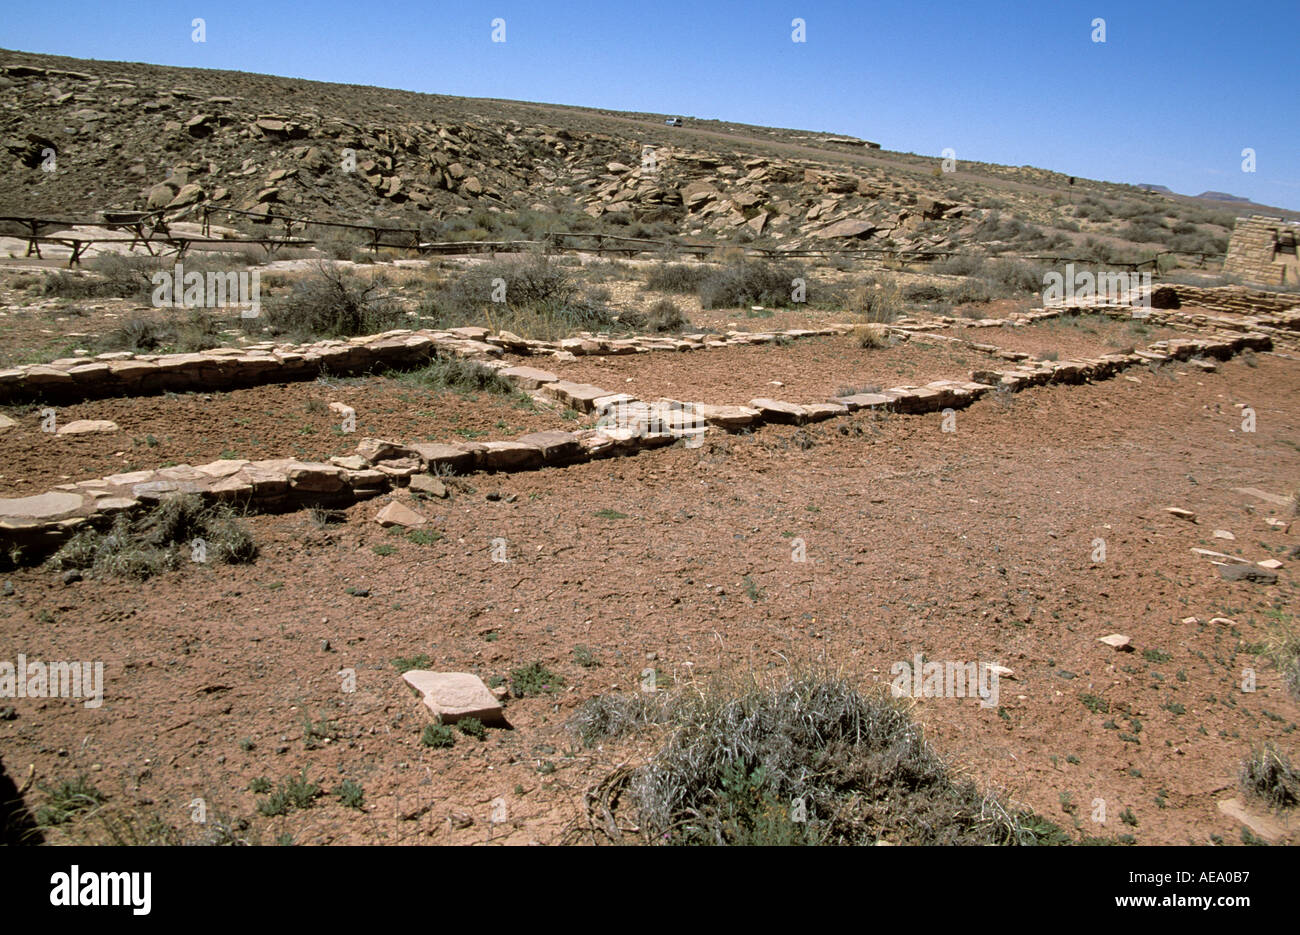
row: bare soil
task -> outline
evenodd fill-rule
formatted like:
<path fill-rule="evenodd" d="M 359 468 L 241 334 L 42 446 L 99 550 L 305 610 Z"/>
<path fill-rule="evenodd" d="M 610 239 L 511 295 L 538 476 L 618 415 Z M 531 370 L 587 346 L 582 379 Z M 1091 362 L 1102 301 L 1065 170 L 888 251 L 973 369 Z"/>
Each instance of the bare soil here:
<path fill-rule="evenodd" d="M 927 699 L 913 708 L 935 744 L 973 779 L 1082 834 L 1131 835 L 1139 844 L 1239 843 L 1239 826 L 1218 811 L 1250 746 L 1269 739 L 1295 758 L 1300 707 L 1258 653 L 1272 617 L 1298 604 L 1290 560 L 1275 585 L 1224 582 L 1191 547 L 1215 547 L 1214 528 L 1236 533 L 1229 551 L 1255 559 L 1284 555 L 1298 537 L 1268 529 L 1263 518 L 1279 509 L 1231 491 L 1239 486 L 1286 494 L 1300 470 L 1297 363 L 1266 353 L 1208 375 L 1173 366 L 1166 379 L 1035 388 L 1003 402 L 987 398 L 957 415 L 957 432 L 942 433 L 938 416 L 842 419 L 797 429 L 780 427 L 614 460 L 514 475 L 474 476 L 446 502 L 417 503 L 443 538 L 422 546 L 369 522 L 380 503 L 356 504 L 344 524 L 317 529 L 303 513 L 248 519 L 263 552 L 252 566 L 194 566 L 141 584 L 90 580 L 64 585 L 57 574 L 29 567 L 8 575 L 14 593 L 0 598 L 0 658 L 104 660 L 105 706 L 92 711 L 69 699 L 22 700 L 0 730 L 7 771 L 50 783 L 85 772 L 115 807 L 187 830 L 195 796 L 213 813 L 242 817 L 263 841 L 285 833 L 298 843 L 556 843 L 578 811 L 582 791 L 645 745 L 579 748 L 561 724 L 585 700 L 614 689 L 633 690 L 647 665 L 681 681 L 720 671 L 778 672 L 792 659 L 822 659 L 868 687 L 887 684 L 891 665 L 923 652 L 928 659 L 996 661 L 1014 670 L 993 710 L 972 699 Z M 419 743 L 428 714 L 400 682 L 393 658 L 428 653 L 433 669 L 498 675 L 539 660 L 565 679 L 553 694 L 508 702 L 509 729 L 437 751 Z M 261 776 L 276 782 L 303 771 L 330 793 L 347 777 L 365 787 L 364 810 L 345 809 L 332 794 L 281 817 L 260 816 L 250 782 Z M 768 378 L 796 370 L 788 356 L 821 354 L 832 368 L 849 359 L 828 343 L 753 353 Z M 646 355 L 644 361 L 696 369 L 702 396 L 722 402 L 713 354 Z M 51 841 L 96 839 L 96 825 L 75 823 L 50 832 Z M 308 743 L 304 722 L 333 721 L 332 740 Z M 1097 641 L 1115 631 L 1132 637 L 1135 652 L 1118 653 Z M 1243 434 L 1237 402 L 1257 408 L 1258 432 Z M 509 820 L 489 825 L 490 802 L 504 798 Z M 509 563 L 492 562 L 490 541 L 506 538 Z M 793 537 L 805 539 L 808 562 L 791 562 Z M 600 664 L 583 668 L 572 652 L 589 646 Z M 1258 672 L 1257 692 L 1239 691 L 1246 667 Z M 1197 524 L 1173 518 L 1165 506 L 1195 510 Z M 1106 802 L 1107 824 L 1090 822 L 1097 798 Z M 356 692 L 341 691 L 344 669 L 356 670 Z M 291 398 L 247 408 L 291 411 Z"/>
<path fill-rule="evenodd" d="M 761 345 L 676 353 L 655 352 L 633 355 L 585 356 L 557 367 L 564 379 L 597 385 L 612 392 L 627 392 L 649 401 L 662 397 L 719 404 L 743 404 L 755 397 L 771 397 L 797 403 L 824 402 L 842 388 L 871 386 L 884 387 L 906 383 L 917 385 L 939 379 L 968 379 L 971 368 L 988 364 L 989 355 L 949 342 L 926 344 L 923 336 L 888 348 L 862 349 L 851 335 L 799 339 L 787 346 Z"/>
<path fill-rule="evenodd" d="M 1190 336 L 1189 332 L 1165 327 L 1151 326 L 1137 319 L 1119 321 L 1099 315 L 1085 315 L 1053 319 L 1025 326 L 953 332 L 968 340 L 995 345 L 1002 349 L 1023 352 L 1040 359 L 1055 353 L 1061 360 L 1094 357 L 1143 348 L 1156 341 Z"/>
<path fill-rule="evenodd" d="M 538 408 L 525 398 L 483 392 L 467 394 L 435 390 L 394 378 L 371 376 L 268 385 L 217 393 L 188 393 L 90 400 L 55 408 L 56 426 L 79 420 L 111 420 L 121 431 L 105 434 L 59 436 L 41 430 L 43 406 L 2 407 L 18 424 L 5 432 L 0 450 L 0 496 L 13 497 L 43 492 L 55 484 L 180 463 L 203 464 L 225 457 L 255 460 L 286 457 L 322 461 L 334 455 L 352 454 L 361 438 L 371 436 L 402 442 L 451 442 L 476 438 L 507 439 L 529 432 L 556 429 L 571 430 L 591 421 L 566 417 L 560 412 Z M 342 419 L 327 407 L 336 401 L 352 407 L 356 412 L 355 432 L 344 433 Z"/>

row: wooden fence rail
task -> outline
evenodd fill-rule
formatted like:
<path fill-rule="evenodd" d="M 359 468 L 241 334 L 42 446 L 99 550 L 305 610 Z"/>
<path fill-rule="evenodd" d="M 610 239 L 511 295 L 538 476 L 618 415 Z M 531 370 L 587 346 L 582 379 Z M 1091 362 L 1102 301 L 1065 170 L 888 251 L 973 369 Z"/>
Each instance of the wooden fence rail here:
<path fill-rule="evenodd" d="M 257 212 L 206 204 L 199 206 L 203 237 L 172 233 L 163 210 L 147 211 L 103 210 L 98 221 L 61 220 L 37 216 L 0 216 L 0 223 L 18 224 L 26 228 L 27 254 L 41 258 L 40 244 L 57 244 L 72 249 L 68 267 L 79 265 L 81 257 L 91 244 L 126 242 L 124 238 L 42 235 L 41 228 L 85 226 L 131 232 L 130 247 L 141 244 L 154 256 L 153 245 L 160 242 L 174 248 L 179 258 L 195 243 L 231 245 L 256 244 L 266 248 L 268 257 L 284 246 L 313 246 L 318 240 L 294 236 L 294 226 L 366 231 L 370 236 L 369 248 L 376 254 L 383 248 L 438 254 L 519 252 L 540 247 L 548 251 L 593 250 L 599 255 L 673 251 L 702 258 L 726 248 L 739 248 L 744 254 L 775 258 L 853 257 L 925 262 L 964 254 L 956 250 L 902 250 L 886 247 L 811 247 L 789 249 L 722 242 L 696 242 L 634 237 L 601 232 L 549 231 L 542 240 L 425 242 L 420 240 L 420 228 L 367 223 L 334 221 Z M 284 224 L 284 237 L 226 239 L 210 237 L 212 215 L 247 216 L 264 223 Z M 1162 251 L 1143 261 L 1099 263 L 1090 258 L 1016 254 L 1000 254 L 1004 257 L 1048 262 L 1120 267 L 1136 272 L 1148 267 L 1157 272 L 1161 256 L 1196 257 L 1200 268 L 1219 254 Z"/>

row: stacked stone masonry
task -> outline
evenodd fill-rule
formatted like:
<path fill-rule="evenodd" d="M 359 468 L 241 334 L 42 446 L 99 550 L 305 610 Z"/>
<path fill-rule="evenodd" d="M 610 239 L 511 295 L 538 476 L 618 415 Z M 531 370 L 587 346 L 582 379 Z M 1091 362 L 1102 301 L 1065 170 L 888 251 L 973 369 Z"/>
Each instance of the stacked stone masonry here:
<path fill-rule="evenodd" d="M 621 419 L 577 432 L 537 432 L 509 441 L 405 444 L 379 439 L 363 438 L 353 456 L 333 458 L 327 463 L 282 459 L 257 461 L 228 460 L 139 471 L 61 485 L 42 495 L 0 500 L 0 546 L 11 552 L 19 548 L 28 560 L 48 554 L 68 536 L 89 525 L 106 526 L 119 512 L 140 510 L 171 494 L 195 494 L 211 501 L 230 501 L 257 512 L 274 512 L 315 506 L 344 505 L 406 486 L 414 475 L 525 470 L 635 452 L 693 438 L 710 429 L 733 431 L 767 422 L 801 424 L 839 417 L 864 409 L 918 414 L 965 406 L 994 389 L 1013 391 L 1049 383 L 1074 383 L 1107 378 L 1130 366 L 1207 357 L 1225 359 L 1242 350 L 1269 350 L 1273 341 L 1266 333 L 1247 333 L 1156 342 L 1146 350 L 1082 360 L 1042 361 L 1018 355 L 1014 368 L 976 370 L 969 381 L 939 380 L 923 386 L 901 386 L 804 405 L 763 398 L 751 400 L 748 406 L 696 404 L 664 399 L 651 403 L 589 385 L 568 383 L 550 372 L 495 363 L 502 376 L 538 394 L 592 411 L 618 411 Z M 431 337 L 403 332 L 356 344 L 334 343 L 345 350 L 360 347 L 371 353 L 376 344 L 389 348 L 428 350 Z M 458 340 L 499 350 L 500 346 L 477 335 L 461 335 Z"/>
<path fill-rule="evenodd" d="M 1238 218 L 1231 237 L 1223 267 L 1225 274 L 1240 276 L 1247 281 L 1270 285 L 1294 285 L 1300 281 L 1300 259 L 1297 255 L 1297 242 L 1300 238 L 1300 226 L 1293 222 L 1285 222 L 1280 218 L 1255 215 L 1248 218 Z"/>

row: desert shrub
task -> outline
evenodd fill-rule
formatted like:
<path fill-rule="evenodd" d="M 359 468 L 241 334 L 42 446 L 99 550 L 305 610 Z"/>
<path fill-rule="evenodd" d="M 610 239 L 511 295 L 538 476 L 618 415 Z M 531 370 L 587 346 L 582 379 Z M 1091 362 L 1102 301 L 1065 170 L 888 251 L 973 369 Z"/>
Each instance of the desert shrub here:
<path fill-rule="evenodd" d="M 930 268 L 933 272 L 946 275 L 961 276 L 974 276 L 982 274 L 987 260 L 984 256 L 969 254 L 959 254 L 938 259 L 931 264 Z"/>
<path fill-rule="evenodd" d="M 1004 258 L 991 261 L 988 265 L 985 275 L 994 290 L 1005 295 L 1015 295 L 1040 292 L 1043 288 L 1044 280 L 1044 269 L 1030 261 Z"/>
<path fill-rule="evenodd" d="M 1168 239 L 1167 243 L 1170 249 L 1181 253 L 1219 255 L 1226 254 L 1228 243 L 1228 237 L 1194 229 L 1192 231 L 1177 233 Z"/>
<path fill-rule="evenodd" d="M 486 727 L 478 718 L 470 717 L 464 717 L 457 721 L 455 726 L 461 733 L 475 739 L 482 740 L 486 738 Z"/>
<path fill-rule="evenodd" d="M 1278 614 L 1277 619 L 1271 627 L 1266 651 L 1266 655 L 1277 665 L 1284 685 L 1292 698 L 1300 701 L 1300 632 L 1295 627 L 1293 621 L 1282 614 Z M 1300 515 L 1300 498 L 1293 497 L 1293 515 Z"/>
<path fill-rule="evenodd" d="M 564 685 L 564 679 L 539 662 L 534 662 L 526 666 L 517 668 L 510 671 L 510 692 L 518 698 L 550 693 Z"/>
<path fill-rule="evenodd" d="M 645 328 L 651 332 L 680 332 L 690 327 L 690 321 L 672 299 L 659 299 L 645 314 Z"/>
<path fill-rule="evenodd" d="M 1125 224 L 1118 233 L 1121 238 L 1138 243 L 1166 243 L 1171 233 L 1158 222 L 1152 222 L 1146 219 L 1139 219 Z"/>
<path fill-rule="evenodd" d="M 454 746 L 456 739 L 455 733 L 450 727 L 440 724 L 429 724 L 424 728 L 421 738 L 422 744 L 436 749 Z"/>
<path fill-rule="evenodd" d="M 1013 811 L 954 776 L 904 708 L 881 694 L 864 695 L 839 676 L 812 673 L 787 676 L 770 684 L 736 682 L 690 687 L 642 702 L 597 700 L 583 707 L 568 724 L 589 744 L 601 739 L 602 728 L 626 734 L 645 722 L 669 726 L 671 733 L 649 761 L 620 780 L 635 817 L 642 841 L 665 844 L 869 844 L 885 838 L 894 843 L 1001 844 L 1067 843 L 1069 839 L 1059 828 L 1029 813 Z"/>
<path fill-rule="evenodd" d="M 183 567 L 202 553 L 202 561 L 233 564 L 250 562 L 256 557 L 257 548 L 246 528 L 231 508 L 224 504 L 205 504 L 197 494 L 165 496 L 154 508 L 133 519 L 120 512 L 107 532 L 89 528 L 78 532 L 48 560 L 48 567 L 57 571 L 72 569 L 87 570 L 97 576 L 116 576 L 143 580 L 161 572 Z M 196 554 L 196 540 L 203 540 L 202 551 Z"/>
<path fill-rule="evenodd" d="M 650 272 L 646 279 L 646 289 L 654 291 L 682 294 L 695 293 L 712 274 L 713 270 L 709 266 L 669 263 L 658 263 Z"/>
<path fill-rule="evenodd" d="M 1239 775 L 1239 783 L 1242 790 L 1247 796 L 1265 801 L 1273 808 L 1282 809 L 1300 804 L 1300 772 L 1293 767 L 1288 757 L 1271 744 L 1266 744 L 1262 747 L 1257 748 L 1243 761 Z"/>
<path fill-rule="evenodd" d="M 258 813 L 268 817 L 283 815 L 294 809 L 306 809 L 311 808 L 317 798 L 324 794 L 323 789 L 316 783 L 308 779 L 304 770 L 297 776 L 292 776 L 285 780 L 257 805 Z"/>
<path fill-rule="evenodd" d="M 315 273 L 297 281 L 288 295 L 270 301 L 265 312 L 266 325 L 274 332 L 288 334 L 300 339 L 350 337 L 377 333 L 392 329 L 404 323 L 407 317 L 401 307 L 384 292 L 386 281 L 380 277 L 364 278 L 321 263 Z"/>
<path fill-rule="evenodd" d="M 206 311 L 199 309 L 190 309 L 182 321 L 134 318 L 101 336 L 97 344 L 100 351 L 115 351 L 126 350 L 134 352 L 169 350 L 191 353 L 219 346 L 221 342 L 222 322 Z"/>
<path fill-rule="evenodd" d="M 345 779 L 340 785 L 336 793 L 341 803 L 346 807 L 363 810 L 364 806 L 364 789 L 362 785 L 350 779 Z"/>
<path fill-rule="evenodd" d="M 802 276 L 797 268 L 744 257 L 713 271 L 697 288 L 703 309 L 731 308 L 757 305 L 779 307 L 792 305 L 793 280 Z"/>
<path fill-rule="evenodd" d="M 902 296 L 907 302 L 924 303 L 930 303 L 942 301 L 946 294 L 938 285 L 928 284 L 910 284 L 903 287 Z"/>
<path fill-rule="evenodd" d="M 104 351 L 128 350 L 134 352 L 155 350 L 168 344 L 171 336 L 165 322 L 136 318 L 128 320 L 121 325 L 102 336 L 97 345 Z"/>
<path fill-rule="evenodd" d="M 335 260 L 351 260 L 357 249 L 357 245 L 346 240 L 331 239 L 318 242 L 317 248 L 327 256 Z"/>
<path fill-rule="evenodd" d="M 856 325 L 853 329 L 853 336 L 859 347 L 865 349 L 880 349 L 888 346 L 888 338 L 887 333 L 883 325 L 877 324 Z"/>
<path fill-rule="evenodd" d="M 53 271 L 46 274 L 42 284 L 43 294 L 71 298 L 115 297 L 122 298 L 148 297 L 153 288 L 151 277 L 165 266 L 160 257 L 144 257 L 107 253 L 94 258 L 87 263 L 88 272 Z"/>
<path fill-rule="evenodd" d="M 79 775 L 75 779 L 63 781 L 52 787 L 38 783 L 38 788 L 47 796 L 47 802 L 35 811 L 35 821 L 38 826 L 46 827 L 64 824 L 86 813 L 96 810 L 105 802 L 107 797 L 94 786 L 85 775 Z"/>
<path fill-rule="evenodd" d="M 469 268 L 428 296 L 421 304 L 420 315 L 435 327 L 453 327 L 472 324 L 512 331 L 526 337 L 552 338 L 580 330 L 607 330 L 619 327 L 619 320 L 607 306 L 608 294 L 584 292 L 570 269 L 541 254 L 482 263 Z M 493 302 L 494 294 L 504 301 Z M 500 288 L 504 283 L 504 296 Z"/>
<path fill-rule="evenodd" d="M 425 366 L 415 370 L 401 371 L 387 371 L 384 375 L 406 383 L 413 383 L 435 390 L 449 390 L 462 393 L 486 392 L 510 395 L 516 393 L 516 387 L 493 370 L 463 358 L 435 356 Z"/>
<path fill-rule="evenodd" d="M 1033 234 L 1033 229 L 1028 227 L 1020 220 L 1015 217 L 1003 219 L 999 211 L 994 210 L 989 212 L 977 226 L 972 238 L 978 241 L 1011 241 L 1020 240 Z"/>
<path fill-rule="evenodd" d="M 954 305 L 987 303 L 993 299 L 992 291 L 983 279 L 968 279 L 948 287 L 947 293 L 947 301 Z"/>
<path fill-rule="evenodd" d="M 903 304 L 899 289 L 893 279 L 878 279 L 871 277 L 854 287 L 846 297 L 849 310 L 864 317 L 867 322 L 887 324 L 894 321 L 902 314 Z"/>
<path fill-rule="evenodd" d="M 633 734 L 651 724 L 660 722 L 663 715 L 660 696 L 647 694 L 632 694 L 613 693 L 595 697 L 583 705 L 567 722 L 567 727 L 577 735 L 585 745 L 590 746 L 605 740 L 617 739 Z"/>

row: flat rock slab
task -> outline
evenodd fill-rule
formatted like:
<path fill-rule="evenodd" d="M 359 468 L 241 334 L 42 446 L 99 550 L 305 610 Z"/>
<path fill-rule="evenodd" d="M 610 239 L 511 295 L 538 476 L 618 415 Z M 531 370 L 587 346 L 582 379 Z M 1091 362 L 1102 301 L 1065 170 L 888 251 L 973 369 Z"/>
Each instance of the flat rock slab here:
<path fill-rule="evenodd" d="M 546 395 L 570 406 L 576 410 L 584 413 L 594 411 L 596 407 L 596 400 L 613 395 L 610 391 L 588 384 L 579 384 L 560 380 L 542 386 L 541 391 Z"/>
<path fill-rule="evenodd" d="M 829 403 L 814 403 L 802 405 L 809 422 L 813 422 L 841 416 L 850 411 L 845 404 L 828 402 Z"/>
<path fill-rule="evenodd" d="M 1240 581 L 1244 580 L 1262 584 L 1276 584 L 1278 576 L 1275 571 L 1253 565 L 1248 565 L 1236 563 L 1216 563 L 1216 568 L 1221 578 L 1228 581 Z"/>
<path fill-rule="evenodd" d="M 56 429 L 56 435 L 78 435 L 116 432 L 120 429 L 117 424 L 108 420 L 78 420 L 64 424 Z"/>
<path fill-rule="evenodd" d="M 535 389 L 544 384 L 558 382 L 559 378 L 556 374 L 539 369 L 523 366 L 516 366 L 503 369 L 499 371 L 500 376 L 509 380 L 514 383 L 522 389 L 527 390 Z"/>
<path fill-rule="evenodd" d="M 356 449 L 356 454 L 371 463 L 386 460 L 400 459 L 406 457 L 415 456 L 416 452 L 404 445 L 386 440 L 366 437 L 360 441 Z"/>
<path fill-rule="evenodd" d="M 480 453 L 482 466 L 488 470 L 505 470 L 524 469 L 537 466 L 543 461 L 542 452 L 536 447 L 520 442 L 501 441 L 497 442 L 485 442 Z"/>
<path fill-rule="evenodd" d="M 1277 843 L 1295 829 L 1293 820 L 1263 813 L 1249 808 L 1237 798 L 1230 798 L 1217 802 L 1219 812 L 1250 829 L 1252 833 L 1271 844 Z"/>
<path fill-rule="evenodd" d="M 416 527 L 426 524 L 427 520 L 421 515 L 409 507 L 394 500 L 383 507 L 375 517 L 376 522 L 385 527 L 397 525 L 405 527 Z"/>
<path fill-rule="evenodd" d="M 1118 651 L 1131 651 L 1131 640 L 1128 636 L 1116 633 L 1098 639 L 1098 641 Z"/>
<path fill-rule="evenodd" d="M 486 724 L 506 725 L 504 710 L 501 703 L 477 676 L 467 673 L 441 673 L 424 670 L 409 670 L 402 675 L 403 681 L 420 694 L 425 705 L 444 723 L 452 723 L 463 718 L 474 717 Z"/>
<path fill-rule="evenodd" d="M 1290 498 L 1270 493 L 1251 487 L 1245 488 L 1232 488 L 1232 492 L 1260 499 L 1275 505 L 1287 507 L 1291 506 L 1293 501 Z"/>
<path fill-rule="evenodd" d="M 57 492 L 50 492 L 43 494 L 22 498 L 0 499 L 0 519 L 19 522 L 37 522 L 55 520 L 69 516 L 82 508 L 84 501 L 80 494 Z"/>
<path fill-rule="evenodd" d="M 758 410 L 766 421 L 801 424 L 808 419 L 804 407 L 795 404 L 768 398 L 756 398 L 749 401 L 749 407 Z"/>
<path fill-rule="evenodd" d="M 547 462 L 564 460 L 581 454 L 581 448 L 577 436 L 571 433 L 558 430 L 552 430 L 527 434 L 518 438 L 517 443 L 539 449 Z"/>
<path fill-rule="evenodd" d="M 866 408 L 870 409 L 887 408 L 891 401 L 890 397 L 876 393 L 859 393 L 843 397 L 837 397 L 834 401 L 846 407 L 851 412 Z"/>
<path fill-rule="evenodd" d="M 408 447 L 420 458 L 425 469 L 431 471 L 443 466 L 454 471 L 467 469 L 473 466 L 475 459 L 474 452 L 458 446 L 434 443 L 415 443 Z"/>
<path fill-rule="evenodd" d="M 19 424 L 13 419 L 0 413 L 0 432 L 3 432 Z"/>
<path fill-rule="evenodd" d="M 449 495 L 446 487 L 438 478 L 427 474 L 416 474 L 410 477 L 409 486 L 410 490 L 417 492 L 424 493 L 441 498 L 445 498 Z"/>
<path fill-rule="evenodd" d="M 1192 553 L 1200 557 L 1208 559 L 1212 561 L 1221 562 L 1243 564 L 1250 564 L 1248 559 L 1198 547 L 1191 548 Z"/>
<path fill-rule="evenodd" d="M 760 411 L 754 408 L 735 405 L 716 405 L 696 403 L 694 412 L 708 423 L 723 428 L 738 428 L 750 425 L 761 416 Z"/>
<path fill-rule="evenodd" d="M 331 456 L 330 463 L 343 468 L 349 471 L 361 471 L 367 468 L 369 464 L 367 460 L 359 455 L 352 455 L 348 456 Z"/>

